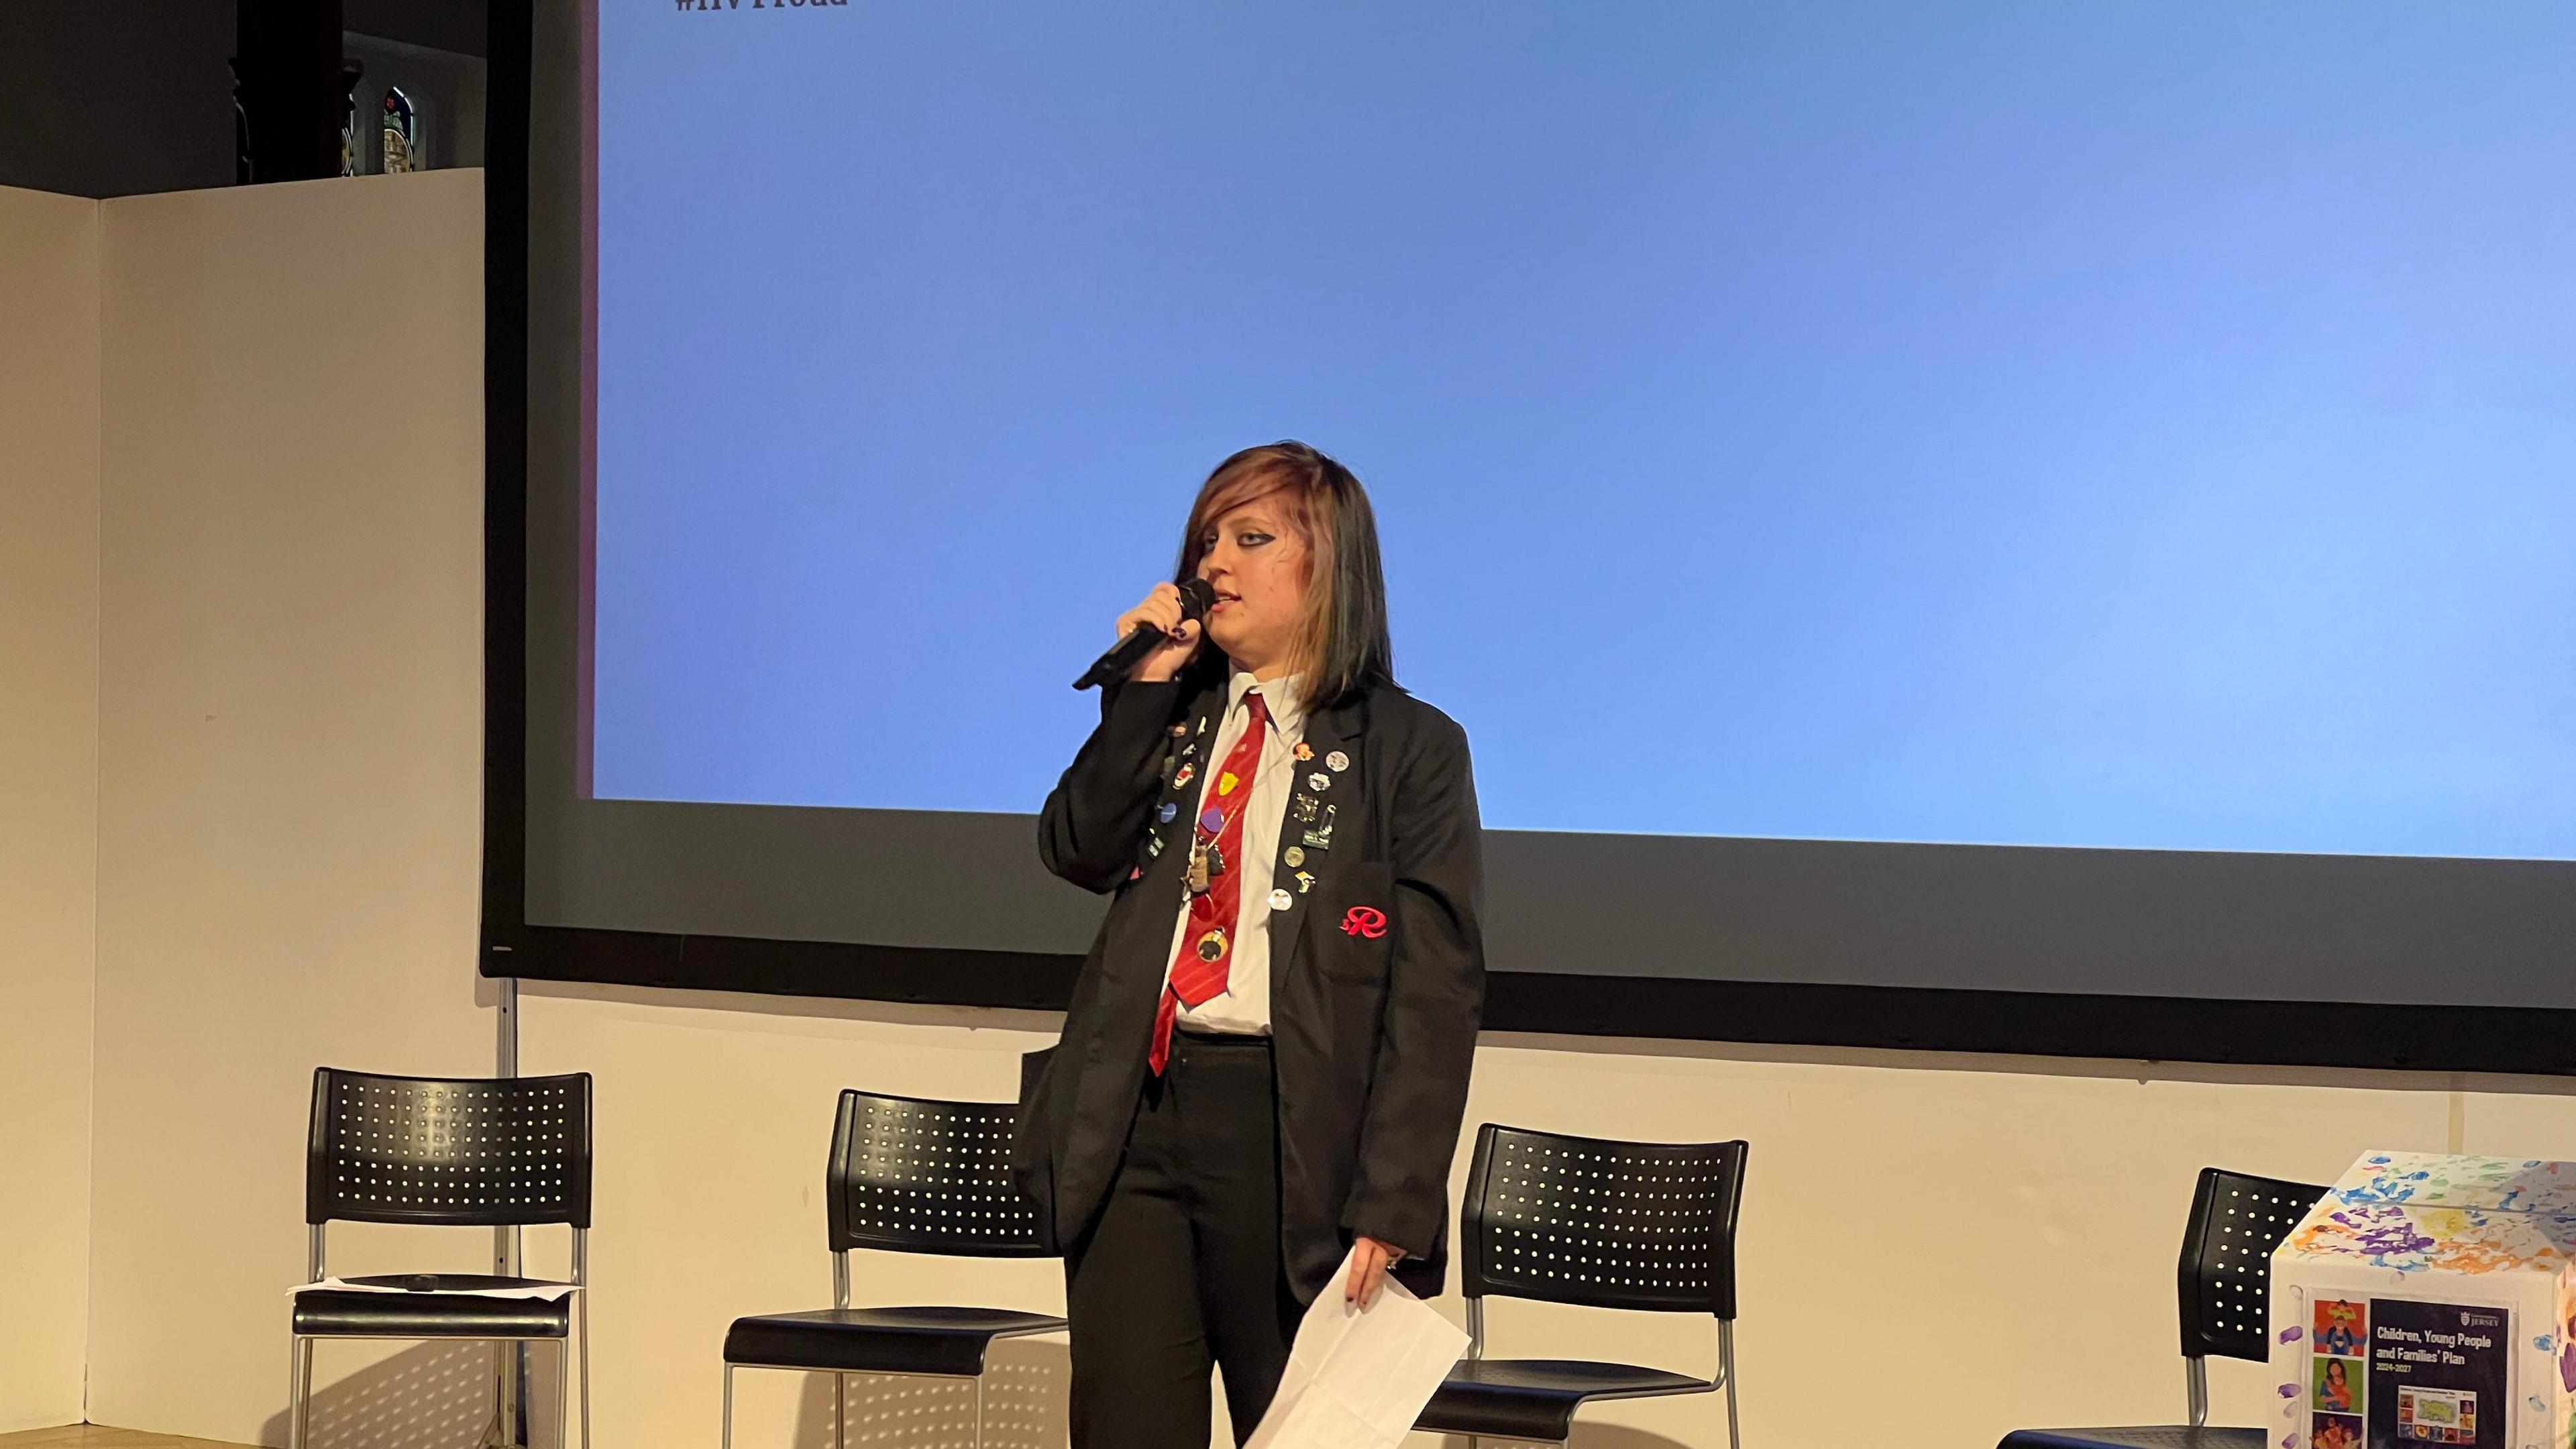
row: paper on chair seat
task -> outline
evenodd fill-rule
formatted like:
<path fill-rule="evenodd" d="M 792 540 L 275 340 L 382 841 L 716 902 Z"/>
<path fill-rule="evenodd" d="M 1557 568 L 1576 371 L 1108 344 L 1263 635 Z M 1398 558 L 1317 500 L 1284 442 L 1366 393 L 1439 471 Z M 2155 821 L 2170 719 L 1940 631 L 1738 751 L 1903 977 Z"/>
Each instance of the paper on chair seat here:
<path fill-rule="evenodd" d="M 1351 1262 L 1348 1257 L 1303 1317 L 1275 1398 L 1244 1449 L 1395 1449 L 1467 1346 L 1468 1336 L 1388 1276 L 1370 1307 L 1353 1311 L 1343 1297 Z"/>
<path fill-rule="evenodd" d="M 574 1284 L 538 1282 L 504 1283 L 492 1286 L 474 1287 L 444 1287 L 432 1290 L 441 1296 L 465 1296 L 515 1300 L 557 1300 L 577 1290 Z M 291 1298 L 307 1292 L 326 1291 L 390 1294 L 401 1294 L 422 1291 L 408 1288 L 397 1282 L 348 1280 L 337 1277 L 294 1285 L 288 1292 Z"/>

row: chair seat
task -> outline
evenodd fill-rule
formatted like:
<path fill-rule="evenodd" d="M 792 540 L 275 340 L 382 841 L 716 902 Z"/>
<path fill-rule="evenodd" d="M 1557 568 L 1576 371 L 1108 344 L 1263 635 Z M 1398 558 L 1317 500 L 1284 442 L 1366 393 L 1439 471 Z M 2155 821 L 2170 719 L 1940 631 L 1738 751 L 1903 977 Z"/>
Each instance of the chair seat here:
<path fill-rule="evenodd" d="M 572 1294 L 549 1299 L 474 1297 L 466 1291 L 510 1287 L 560 1286 L 544 1280 L 463 1274 L 353 1276 L 347 1282 L 408 1289 L 393 1293 L 314 1288 L 299 1290 L 293 1298 L 292 1329 L 297 1335 L 329 1337 L 565 1339 L 569 1336 Z"/>
<path fill-rule="evenodd" d="M 1487 1359 L 1463 1361 L 1456 1365 L 1416 1421 L 1417 1430 L 1555 1442 L 1567 1438 L 1575 1411 L 1589 1399 L 1641 1397 L 1710 1392 L 1717 1386 L 1710 1381 L 1633 1365 L 1590 1361 Z"/>
<path fill-rule="evenodd" d="M 991 1339 L 1064 1330 L 1065 1319 L 1010 1310 L 949 1306 L 860 1307 L 738 1318 L 725 1339 L 724 1359 L 727 1364 L 839 1372 L 931 1374 L 967 1377 L 981 1375 Z"/>
<path fill-rule="evenodd" d="M 2027 1429 L 2014 1431 L 2001 1440 L 1997 1449 L 2263 1449 L 2266 1431 L 2256 1428 L 2174 1425 L 2068 1429 Z"/>

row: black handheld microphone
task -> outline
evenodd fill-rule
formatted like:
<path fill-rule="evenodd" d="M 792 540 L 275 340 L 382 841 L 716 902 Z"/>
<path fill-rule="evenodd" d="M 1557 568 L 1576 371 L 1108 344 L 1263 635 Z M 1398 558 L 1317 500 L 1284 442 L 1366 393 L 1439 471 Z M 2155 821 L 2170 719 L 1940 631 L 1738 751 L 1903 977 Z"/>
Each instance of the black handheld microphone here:
<path fill-rule="evenodd" d="M 1155 649 L 1167 643 L 1170 635 L 1150 624 L 1140 624 L 1101 657 L 1071 686 L 1078 691 L 1122 678 Z M 1214 589 L 1203 579 L 1194 577 L 1179 586 L 1183 621 L 1203 620 L 1214 601 Z"/>

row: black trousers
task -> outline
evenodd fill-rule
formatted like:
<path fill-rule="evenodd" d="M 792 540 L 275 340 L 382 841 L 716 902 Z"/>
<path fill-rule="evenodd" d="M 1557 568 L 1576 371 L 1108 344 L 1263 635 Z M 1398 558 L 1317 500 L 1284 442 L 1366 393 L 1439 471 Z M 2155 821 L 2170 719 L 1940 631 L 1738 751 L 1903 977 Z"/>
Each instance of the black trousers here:
<path fill-rule="evenodd" d="M 1268 1039 L 1176 1031 L 1164 1075 L 1147 1079 L 1117 1175 L 1095 1227 L 1067 1256 L 1071 1359 L 1070 1424 L 1073 1449 L 1205 1449 L 1211 1412 L 1210 1364 L 1221 1370 L 1236 1443 L 1247 1440 L 1274 1396 L 1302 1310 L 1286 1285 L 1281 1261 L 1278 1150 L 1272 1058 Z"/>

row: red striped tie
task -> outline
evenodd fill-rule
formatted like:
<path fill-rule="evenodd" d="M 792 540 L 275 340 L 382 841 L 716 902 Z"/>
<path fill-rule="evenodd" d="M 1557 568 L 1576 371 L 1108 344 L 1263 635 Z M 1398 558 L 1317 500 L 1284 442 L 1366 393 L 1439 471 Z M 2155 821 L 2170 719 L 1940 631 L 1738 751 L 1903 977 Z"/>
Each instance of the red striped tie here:
<path fill-rule="evenodd" d="M 1209 890 L 1190 897 L 1188 921 L 1159 1002 L 1149 1052 L 1149 1069 L 1158 1076 L 1166 1064 L 1173 1021 L 1179 1006 L 1196 1007 L 1225 991 L 1238 928 L 1242 869 L 1243 815 L 1249 803 L 1265 740 L 1267 712 L 1260 692 L 1245 695 L 1249 718 L 1244 732 L 1207 788 L 1193 832 L 1194 844 L 1213 848 L 1225 869 L 1212 875 Z"/>

